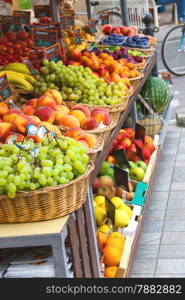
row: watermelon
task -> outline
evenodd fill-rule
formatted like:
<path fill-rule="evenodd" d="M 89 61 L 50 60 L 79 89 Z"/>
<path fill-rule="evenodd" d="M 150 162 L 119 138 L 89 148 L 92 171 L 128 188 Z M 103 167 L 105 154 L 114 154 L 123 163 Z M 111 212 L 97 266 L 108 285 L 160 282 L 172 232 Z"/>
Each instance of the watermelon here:
<path fill-rule="evenodd" d="M 169 102 L 170 98 L 170 89 L 169 87 L 164 80 L 158 77 L 154 77 L 152 76 L 148 78 L 143 87 L 140 93 L 142 97 L 147 98 L 149 102 L 149 103 L 155 110 L 157 112 L 160 114 L 163 112 Z"/>

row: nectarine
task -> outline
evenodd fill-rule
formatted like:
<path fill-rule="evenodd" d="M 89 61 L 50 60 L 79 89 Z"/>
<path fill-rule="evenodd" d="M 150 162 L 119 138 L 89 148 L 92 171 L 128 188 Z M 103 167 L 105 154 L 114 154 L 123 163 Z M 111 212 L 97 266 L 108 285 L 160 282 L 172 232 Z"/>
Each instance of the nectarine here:
<path fill-rule="evenodd" d="M 32 105 L 25 105 L 22 109 L 23 113 L 27 115 L 34 115 L 35 111 L 35 110 Z"/>
<path fill-rule="evenodd" d="M 55 101 L 57 105 L 60 105 L 61 104 L 63 99 L 62 100 L 62 96 L 60 92 L 54 89 L 50 89 L 44 94 L 47 95 L 48 95 L 52 97 Z"/>
<path fill-rule="evenodd" d="M 74 110 L 80 110 L 85 114 L 87 118 L 91 117 L 91 114 L 89 109 L 88 108 L 88 107 L 78 104 L 77 104 L 73 106 L 71 110 L 73 111 Z"/>
<path fill-rule="evenodd" d="M 6 122 L 1 122 L 0 125 L 0 142 L 4 142 L 7 136 L 10 134 L 11 130 L 11 124 Z"/>
<path fill-rule="evenodd" d="M 3 116 L 3 121 L 5 122 L 12 123 L 14 118 L 19 115 L 21 115 L 24 113 L 19 109 L 11 109 L 7 111 Z"/>
<path fill-rule="evenodd" d="M 51 123 L 55 122 L 54 121 L 54 110 L 47 106 L 45 106 L 37 108 L 36 113 L 35 111 L 35 115 L 42 121 L 45 121 Z"/>
<path fill-rule="evenodd" d="M 92 118 L 88 118 L 81 121 L 81 128 L 85 130 L 92 130 L 97 128 L 98 127 L 98 123 L 97 122 L 94 118 L 90 117 Z"/>
<path fill-rule="evenodd" d="M 80 125 L 82 121 L 86 119 L 86 115 L 80 110 L 72 110 L 70 114 L 71 115 L 77 118 L 80 122 Z"/>
<path fill-rule="evenodd" d="M 3 116 L 9 109 L 9 108 L 7 104 L 3 102 L 0 102 L 0 116 Z"/>
<path fill-rule="evenodd" d="M 47 94 L 44 95 L 38 98 L 37 103 L 37 107 L 42 107 L 44 106 L 49 107 L 54 110 L 56 109 L 56 103 L 54 99 L 54 98 Z"/>
<path fill-rule="evenodd" d="M 76 127 L 80 127 L 80 121 L 75 117 L 71 115 L 65 115 L 61 118 L 60 123 L 60 125 L 71 128 Z"/>

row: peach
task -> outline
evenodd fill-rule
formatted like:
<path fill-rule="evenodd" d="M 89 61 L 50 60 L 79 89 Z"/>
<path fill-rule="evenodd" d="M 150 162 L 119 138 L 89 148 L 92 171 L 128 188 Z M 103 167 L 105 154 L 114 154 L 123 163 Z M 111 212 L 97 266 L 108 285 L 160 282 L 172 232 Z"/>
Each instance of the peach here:
<path fill-rule="evenodd" d="M 47 130 L 56 134 L 56 135 L 60 135 L 61 133 L 58 127 L 48 122 L 43 122 L 45 121 L 41 122 L 40 121 L 39 126 L 44 126 Z"/>
<path fill-rule="evenodd" d="M 44 106 L 49 107 L 54 110 L 56 109 L 56 103 L 54 99 L 54 98 L 47 94 L 44 95 L 38 98 L 37 105 L 37 107 L 42 107 Z"/>
<path fill-rule="evenodd" d="M 145 136 L 144 141 L 145 144 L 152 143 L 153 145 L 153 139 L 149 136 Z"/>
<path fill-rule="evenodd" d="M 79 140 L 84 134 L 84 132 L 81 128 L 77 127 L 73 127 L 75 128 L 72 128 L 68 130 L 65 132 L 65 136 L 67 136 L 76 139 L 74 140 Z"/>
<path fill-rule="evenodd" d="M 3 121 L 0 117 L 0 123 L 3 122 Z"/>
<path fill-rule="evenodd" d="M 35 112 L 35 110 L 32 105 L 25 105 L 22 109 L 23 113 L 27 115 L 33 115 Z"/>
<path fill-rule="evenodd" d="M 77 141 L 84 141 L 88 144 L 89 148 L 91 148 L 95 146 L 97 142 L 96 136 L 92 134 L 88 133 L 85 133 L 83 137 L 82 137 Z"/>
<path fill-rule="evenodd" d="M 21 115 L 24 113 L 19 109 L 10 109 L 10 110 L 6 112 L 3 116 L 3 121 L 5 122 L 12 123 L 14 118 L 19 115 Z"/>
<path fill-rule="evenodd" d="M 27 103 L 27 105 L 30 105 L 34 107 L 32 108 L 36 108 L 37 106 L 37 100 L 39 99 L 36 98 L 32 98 L 34 99 L 30 99 Z"/>
<path fill-rule="evenodd" d="M 81 121 L 81 128 L 85 130 L 92 130 L 97 128 L 98 127 L 98 123 L 97 122 L 94 118 L 90 117 L 92 118 L 83 119 L 85 120 Z"/>
<path fill-rule="evenodd" d="M 150 155 L 151 154 L 155 151 L 156 148 L 154 144 L 152 143 L 148 143 L 143 146 L 150 151 Z"/>
<path fill-rule="evenodd" d="M 89 111 L 88 107 L 80 105 L 81 104 L 76 104 L 78 105 L 74 105 L 71 110 L 73 111 L 74 110 L 80 110 L 85 114 L 87 118 L 90 118 L 91 116 L 90 109 Z"/>
<path fill-rule="evenodd" d="M 82 121 L 86 119 L 86 115 L 80 110 L 74 110 L 72 111 L 71 111 L 70 115 L 72 115 L 76 117 L 80 122 L 80 125 Z"/>
<path fill-rule="evenodd" d="M 9 108 L 7 104 L 3 102 L 0 102 L 0 116 L 3 116 L 9 109 Z"/>
<path fill-rule="evenodd" d="M 50 89 L 44 94 L 47 95 L 48 95 L 52 97 L 55 101 L 57 105 L 60 105 L 61 104 L 63 99 L 62 100 L 62 96 L 60 92 L 54 89 Z"/>
<path fill-rule="evenodd" d="M 99 109 L 98 108 L 94 109 L 91 113 L 91 115 L 97 122 L 99 125 L 101 122 L 105 125 L 109 125 L 111 122 L 110 116 L 109 112 L 105 109 Z"/>
<path fill-rule="evenodd" d="M 42 121 L 36 116 L 30 115 L 28 116 L 34 121 L 35 121 L 36 124 L 38 124 Z"/>
<path fill-rule="evenodd" d="M 51 110 L 51 108 L 47 106 L 45 106 L 37 108 L 36 113 L 35 111 L 35 115 L 42 121 L 45 121 L 51 123 L 55 122 L 54 121 L 54 112 L 52 108 Z"/>
<path fill-rule="evenodd" d="M 10 134 L 11 130 L 11 124 L 6 122 L 1 122 L 0 125 L 0 142 L 4 142 L 7 136 Z"/>
<path fill-rule="evenodd" d="M 71 115 L 65 115 L 61 118 L 60 123 L 60 125 L 71 128 L 76 127 L 80 127 L 80 121 L 75 117 Z"/>
<path fill-rule="evenodd" d="M 25 136 L 21 134 L 17 133 L 12 133 L 14 132 L 10 133 L 7 137 L 5 141 L 5 143 L 8 143 L 12 141 L 13 142 L 20 142 L 24 140 L 25 138 Z"/>
<path fill-rule="evenodd" d="M 63 114 L 63 115 L 71 113 L 70 112 L 70 111 L 68 107 L 64 105 L 57 105 L 56 110 L 57 111 L 64 113 Z"/>
<path fill-rule="evenodd" d="M 20 133 L 26 133 L 27 131 L 27 126 L 31 124 L 35 125 L 35 123 L 32 119 L 27 116 L 22 114 L 23 115 L 17 115 L 14 119 L 12 125 L 13 132 L 14 131 Z"/>

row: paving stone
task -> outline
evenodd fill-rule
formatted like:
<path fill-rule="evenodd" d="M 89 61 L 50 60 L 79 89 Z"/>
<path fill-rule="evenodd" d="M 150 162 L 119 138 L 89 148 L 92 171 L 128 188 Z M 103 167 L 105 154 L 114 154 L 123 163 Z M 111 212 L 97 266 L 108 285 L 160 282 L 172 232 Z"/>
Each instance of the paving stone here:
<path fill-rule="evenodd" d="M 149 233 L 143 232 L 141 235 L 141 237 L 139 243 L 139 244 L 150 245 L 159 245 L 162 233 L 163 232 L 157 232 Z"/>
<path fill-rule="evenodd" d="M 158 210 L 160 209 L 151 209 L 151 208 L 147 210 L 146 216 L 146 220 L 155 220 L 157 221 L 164 220 L 165 212 L 164 208 L 162 211 L 162 209 Z"/>
<path fill-rule="evenodd" d="M 169 193 L 167 192 L 154 192 L 154 190 L 151 194 L 151 201 L 160 201 L 158 200 L 163 201 L 167 201 L 168 199 L 168 197 Z"/>
<path fill-rule="evenodd" d="M 177 154 L 176 159 L 178 161 L 185 161 L 185 154 Z"/>
<path fill-rule="evenodd" d="M 167 199 L 165 202 L 164 200 L 160 201 L 154 200 L 156 201 L 150 201 L 149 206 L 150 210 L 156 210 L 154 209 L 159 210 L 165 210 L 167 205 Z"/>
<path fill-rule="evenodd" d="M 184 182 L 185 184 L 185 169 L 181 167 L 175 167 L 174 169 L 172 182 Z"/>
<path fill-rule="evenodd" d="M 180 231 L 184 232 L 185 228 L 185 220 L 176 221 L 178 220 L 176 220 L 172 221 L 174 220 L 170 221 L 166 220 L 164 222 L 164 226 L 163 231 L 166 232 L 180 232 Z"/>
<path fill-rule="evenodd" d="M 162 186 L 167 184 L 171 183 L 172 179 L 172 173 L 171 176 L 160 176 L 162 175 L 158 176 L 156 174 L 156 176 L 154 180 L 154 184 L 153 182 L 154 185 L 158 184 Z"/>
<path fill-rule="evenodd" d="M 136 258 L 142 259 L 147 258 L 147 259 L 150 258 L 156 258 L 156 260 L 158 256 L 159 244 L 157 245 L 146 245 L 148 246 L 141 244 L 140 244 L 137 251 L 136 256 Z"/>
<path fill-rule="evenodd" d="M 143 232 L 153 233 L 158 232 L 162 232 L 163 225 L 163 221 L 156 221 L 146 220 L 144 225 Z"/>
<path fill-rule="evenodd" d="M 132 273 L 131 278 L 154 278 L 154 273 L 150 273 L 152 274 L 133 274 Z"/>
<path fill-rule="evenodd" d="M 172 182 L 171 187 L 171 191 L 184 191 L 185 183 L 185 182 Z"/>
<path fill-rule="evenodd" d="M 177 154 L 185 154 L 185 149 L 183 148 L 178 148 Z"/>
<path fill-rule="evenodd" d="M 173 168 L 175 165 L 176 161 L 174 160 L 170 161 L 159 161 L 159 164 L 158 164 L 161 170 L 164 169 Z"/>
<path fill-rule="evenodd" d="M 173 148 L 169 147 L 165 149 L 162 150 L 161 155 L 171 155 L 176 154 L 178 149 L 176 145 L 174 143 L 175 147 Z M 166 145 L 170 145 L 172 144 L 168 144 Z"/>
<path fill-rule="evenodd" d="M 149 274 L 154 273 L 156 265 L 157 260 L 155 259 L 136 259 L 133 266 L 132 270 L 132 274 Z"/>
<path fill-rule="evenodd" d="M 175 168 L 178 167 L 185 168 L 185 161 L 179 160 L 177 161 L 175 161 Z"/>
<path fill-rule="evenodd" d="M 175 204 L 177 200 L 185 200 L 185 190 L 183 191 L 171 191 L 169 195 L 169 201 L 174 200 L 175 200 Z"/>
<path fill-rule="evenodd" d="M 185 209 L 167 209 L 165 217 L 165 220 L 185 220 Z"/>
<path fill-rule="evenodd" d="M 185 243 L 185 230 L 184 228 L 184 232 L 170 232 L 172 231 L 167 232 L 163 232 L 162 234 L 161 241 L 161 245 L 184 245 Z"/>
<path fill-rule="evenodd" d="M 175 209 L 173 208 L 178 209 L 185 209 L 185 200 L 178 200 L 172 199 L 174 200 L 169 200 L 168 203 L 167 208 L 170 209 Z"/>
<path fill-rule="evenodd" d="M 161 273 L 162 274 L 182 274 L 180 273 L 184 274 L 185 272 L 185 259 L 158 259 L 156 269 L 156 275 Z"/>
<path fill-rule="evenodd" d="M 172 137 L 176 138 L 180 137 L 181 131 L 179 130 L 175 131 L 168 131 L 166 135 L 166 138 Z"/>
<path fill-rule="evenodd" d="M 165 142 L 165 143 L 172 144 L 176 144 L 176 146 L 179 142 L 179 139 L 182 143 L 184 141 L 180 140 L 183 138 L 175 137 L 166 137 Z"/>
<path fill-rule="evenodd" d="M 179 143 L 179 147 L 177 148 L 181 149 L 185 149 L 185 143 Z"/>
<path fill-rule="evenodd" d="M 174 168 L 174 163 L 173 166 L 168 167 L 166 166 L 165 168 L 161 168 L 161 167 L 159 164 L 158 166 L 156 174 L 156 178 L 158 175 L 162 177 L 167 176 L 172 176 Z"/>
<path fill-rule="evenodd" d="M 185 278 L 185 273 L 183 274 L 175 274 L 171 273 L 173 274 L 155 274 L 155 278 Z"/>
<path fill-rule="evenodd" d="M 166 244 L 164 245 L 160 245 L 159 249 L 159 253 L 158 258 L 171 259 L 185 259 L 185 244 L 179 245 L 170 245 Z"/>
<path fill-rule="evenodd" d="M 162 162 L 167 161 L 168 161 L 168 162 L 172 160 L 176 160 L 176 154 L 171 154 L 167 155 L 165 154 L 161 154 L 160 157 L 160 161 L 164 161 Z"/>
<path fill-rule="evenodd" d="M 153 191 L 155 191 L 166 192 L 170 190 L 171 182 L 169 183 L 164 184 L 160 184 L 159 182 L 155 183 L 154 183 L 153 187 Z"/>

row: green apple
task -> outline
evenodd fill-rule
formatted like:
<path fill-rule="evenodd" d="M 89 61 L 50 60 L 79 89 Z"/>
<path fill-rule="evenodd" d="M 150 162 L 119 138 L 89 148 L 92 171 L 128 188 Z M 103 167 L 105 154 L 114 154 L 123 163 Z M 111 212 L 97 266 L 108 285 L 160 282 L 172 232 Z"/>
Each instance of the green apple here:
<path fill-rule="evenodd" d="M 136 167 L 136 164 L 134 162 L 130 161 L 129 160 L 129 164 L 131 169 Z"/>
<path fill-rule="evenodd" d="M 141 167 L 146 173 L 147 165 L 145 162 L 141 161 L 136 161 L 136 163 L 135 163 L 137 167 Z"/>
<path fill-rule="evenodd" d="M 145 175 L 145 171 L 140 167 L 136 167 L 131 169 L 129 174 L 131 179 L 137 181 L 141 181 L 143 180 Z"/>

